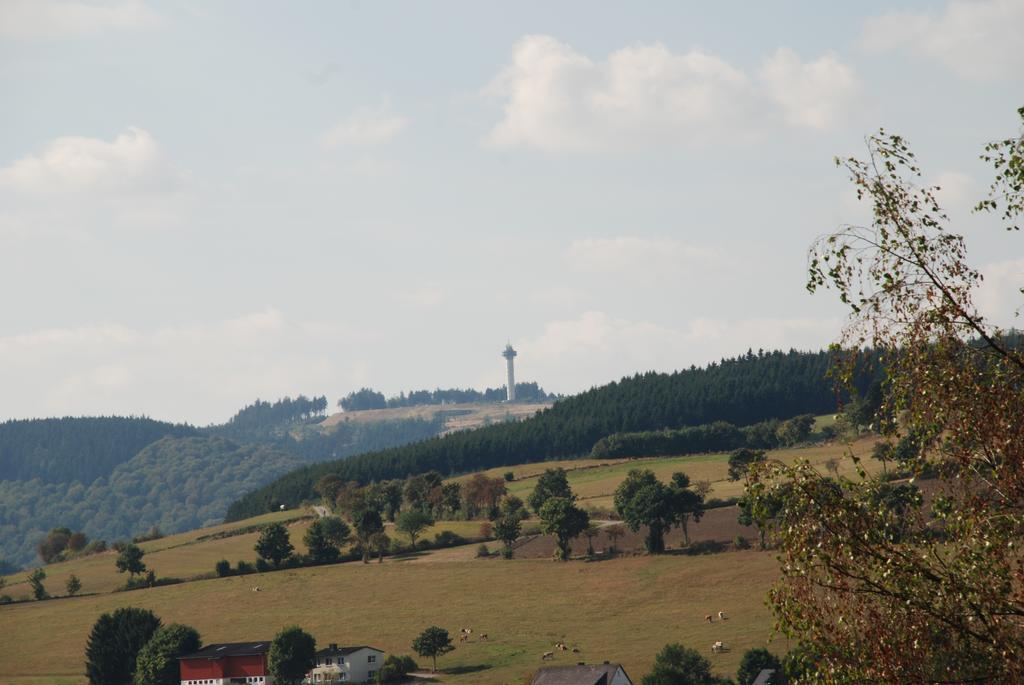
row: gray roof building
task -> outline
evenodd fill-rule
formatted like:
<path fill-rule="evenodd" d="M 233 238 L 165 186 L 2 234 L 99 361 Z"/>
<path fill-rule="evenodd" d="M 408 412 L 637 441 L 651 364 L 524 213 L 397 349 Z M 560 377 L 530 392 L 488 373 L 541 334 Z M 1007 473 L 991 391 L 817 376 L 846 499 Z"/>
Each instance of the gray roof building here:
<path fill-rule="evenodd" d="M 601 664 L 579 664 L 571 666 L 555 666 L 538 669 L 530 685 L 634 685 L 620 664 L 605 662 Z"/>

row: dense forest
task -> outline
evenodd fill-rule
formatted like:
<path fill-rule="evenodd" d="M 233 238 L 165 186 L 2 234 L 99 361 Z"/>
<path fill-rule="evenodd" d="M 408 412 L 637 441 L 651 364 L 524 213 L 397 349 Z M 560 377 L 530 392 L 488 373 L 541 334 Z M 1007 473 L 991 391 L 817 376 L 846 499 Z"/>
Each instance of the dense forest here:
<path fill-rule="evenodd" d="M 155 524 L 168 534 L 222 520 L 229 502 L 302 465 L 390 447 L 435 436 L 445 429 L 443 416 L 432 420 L 411 419 L 379 422 L 342 422 L 328 432 L 304 424 L 315 420 L 326 409 L 326 398 L 300 398 L 269 403 L 259 401 L 242 409 L 226 424 L 201 428 L 163 423 L 143 418 L 73 418 L 12 421 L 0 425 L 0 559 L 21 565 L 33 562 L 35 545 L 51 528 L 65 526 L 84 531 L 90 538 L 112 539 L 137 535 Z"/>
<path fill-rule="evenodd" d="M 128 460 L 148 444 L 166 436 L 178 437 L 196 434 L 196 429 L 187 425 L 165 423 L 142 417 L 102 417 L 74 418 L 57 418 L 8 421 L 0 424 L 0 480 L 27 480 L 36 479 L 50 483 L 76 481 L 89 484 L 97 478 L 110 474 L 116 466 Z"/>
<path fill-rule="evenodd" d="M 320 420 L 325 416 L 328 402 L 324 396 L 310 398 L 300 395 L 294 399 L 287 397 L 272 403 L 258 400 L 240 410 L 226 424 L 209 427 L 209 431 L 226 437 L 249 440 L 281 436 L 297 425 Z"/>
<path fill-rule="evenodd" d="M 179 532 L 220 522 L 229 503 L 237 497 L 303 464 L 302 459 L 267 446 L 250 444 L 244 445 L 219 437 L 168 438 L 157 441 L 114 469 L 110 475 L 86 484 L 80 482 L 48 483 L 38 479 L 23 481 L 0 481 L 0 537 L 3 555 L 17 564 L 30 563 L 34 557 L 36 544 L 54 527 L 65 526 L 85 532 L 92 539 L 112 540 L 131 537 L 156 526 L 165 533 Z"/>
<path fill-rule="evenodd" d="M 365 483 L 434 470 L 446 475 L 512 464 L 588 455 L 598 440 L 615 433 L 671 429 L 723 421 L 744 426 L 772 419 L 783 419 L 806 413 L 819 414 L 835 411 L 837 403 L 835 384 L 827 376 L 832 360 L 829 352 L 750 352 L 743 356 L 669 374 L 651 372 L 630 377 L 560 401 L 527 420 L 456 433 L 340 461 L 327 462 L 304 467 L 240 499 L 229 507 L 228 518 L 234 520 L 262 513 L 275 502 L 294 504 L 313 495 L 313 484 L 327 473 Z M 872 357 L 862 364 L 855 383 L 863 393 L 876 375 Z"/>
<path fill-rule="evenodd" d="M 496 403 L 505 401 L 507 396 L 506 386 L 479 391 L 471 388 L 463 389 L 456 388 L 412 391 L 387 398 L 380 392 L 367 387 L 350 393 L 338 401 L 338 406 L 345 411 L 352 411 L 459 403 Z M 535 382 L 516 383 L 516 402 L 532 403 L 550 402 L 559 399 L 557 395 L 547 393 Z"/>

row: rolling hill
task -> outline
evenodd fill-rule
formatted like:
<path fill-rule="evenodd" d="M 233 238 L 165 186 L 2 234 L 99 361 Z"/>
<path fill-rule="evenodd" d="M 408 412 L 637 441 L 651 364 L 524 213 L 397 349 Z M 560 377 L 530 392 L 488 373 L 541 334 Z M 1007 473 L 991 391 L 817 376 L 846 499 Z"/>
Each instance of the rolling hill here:
<path fill-rule="evenodd" d="M 752 353 L 701 368 L 694 368 L 670 374 L 652 372 L 631 377 L 565 399 L 523 421 L 486 426 L 473 431 L 464 431 L 354 457 L 303 467 L 237 500 L 228 510 L 227 519 L 240 519 L 262 513 L 279 501 L 293 506 L 314 496 L 313 487 L 318 479 L 329 474 L 364 483 L 396 478 L 432 470 L 451 475 L 525 462 L 578 458 L 587 455 L 598 440 L 614 433 L 677 428 L 722 421 L 744 426 L 773 418 L 784 419 L 800 414 L 822 414 L 835 410 L 837 397 L 833 382 L 826 376 L 832 361 L 829 352 L 791 352 Z M 859 390 L 864 393 L 873 381 L 876 370 L 870 358 L 861 366 L 855 382 Z"/>
<path fill-rule="evenodd" d="M 455 632 L 464 625 L 489 634 L 490 641 L 461 644 L 441 661 L 443 683 L 519 684 L 556 640 L 563 640 L 582 649 L 579 655 L 559 656 L 560 662 L 619 660 L 639 679 L 664 643 L 678 641 L 703 651 L 715 640 L 724 640 L 732 650 L 713 657 L 715 671 L 725 676 L 734 673 L 744 649 L 764 645 L 771 635 L 771 618 L 764 604 L 765 593 L 778 572 L 773 552 L 730 551 L 694 556 L 680 553 L 677 532 L 669 538 L 670 553 L 661 557 L 631 556 L 628 546 L 641 544 L 637 535 L 618 541 L 626 556 L 592 562 L 553 563 L 544 537 L 525 539 L 512 561 L 476 558 L 476 545 L 387 558 L 384 564 L 357 562 L 260 574 L 250 577 L 209 578 L 181 584 L 123 593 L 112 591 L 125 580 L 114 569 L 112 552 L 48 566 L 47 587 L 58 593 L 70 572 L 82 578 L 86 596 L 0 606 L 0 632 L 24 636 L 16 642 L 0 640 L 0 685 L 81 685 L 82 651 L 89 628 L 101 612 L 128 605 L 151 608 L 166 620 L 194 625 L 207 641 L 264 639 L 286 624 L 299 623 L 321 642 L 367 642 L 393 653 L 408 653 L 411 640 L 420 629 L 434 623 Z M 143 543 L 147 563 L 160 574 L 185 578 L 209 573 L 217 559 L 254 560 L 255 527 L 270 521 L 285 521 L 299 551 L 309 512 L 294 509 Z M 676 469 L 712 482 L 712 498 L 739 494 L 740 483 L 728 481 L 725 454 L 640 459 L 576 460 L 565 462 L 570 483 L 585 506 L 603 507 L 630 467 L 652 468 L 664 480 Z M 771 451 L 769 457 L 790 463 L 802 457 L 823 469 L 826 460 L 837 459 L 840 473 L 853 475 L 855 469 L 844 444 Z M 723 508 L 691 527 L 694 539 L 728 543 L 734 534 L 735 508 Z M 493 477 L 513 470 L 512 493 L 526 495 L 542 470 L 554 464 L 523 463 L 487 473 Z M 429 534 L 444 528 L 471 536 L 479 521 L 439 522 Z M 8 577 L 11 596 L 28 596 L 23 573 Z M 702 616 L 723 609 L 731 619 L 707 625 Z M 854 454 L 870 452 L 872 438 L 853 444 Z M 780 655 L 788 649 L 784 639 L 768 644 Z M 324 611 L 324 597 L 332 597 L 332 610 Z M 595 544 L 600 549 L 606 544 L 600 536 Z M 862 464 L 880 469 L 872 459 Z"/>

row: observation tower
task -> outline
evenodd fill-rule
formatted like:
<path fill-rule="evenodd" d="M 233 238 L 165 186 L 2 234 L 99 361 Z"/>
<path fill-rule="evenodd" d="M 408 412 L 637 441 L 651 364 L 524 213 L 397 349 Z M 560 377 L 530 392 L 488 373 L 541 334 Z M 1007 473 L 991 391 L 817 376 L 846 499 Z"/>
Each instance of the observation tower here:
<path fill-rule="evenodd" d="M 518 355 L 509 342 L 501 354 L 506 359 L 507 365 L 507 402 L 514 402 L 516 398 L 515 380 L 514 373 L 514 358 Z"/>

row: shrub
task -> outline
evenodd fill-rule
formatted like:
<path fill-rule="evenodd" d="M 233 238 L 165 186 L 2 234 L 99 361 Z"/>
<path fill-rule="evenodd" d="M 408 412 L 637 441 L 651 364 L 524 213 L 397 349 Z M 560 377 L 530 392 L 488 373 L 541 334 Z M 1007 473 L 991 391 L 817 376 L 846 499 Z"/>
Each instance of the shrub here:
<path fill-rule="evenodd" d="M 736 549 L 750 549 L 751 544 L 743 535 L 738 535 L 734 538 L 733 543 Z"/>
<path fill-rule="evenodd" d="M 485 521 L 480 524 L 479 531 L 479 535 L 483 538 L 491 538 L 493 535 L 493 527 L 490 521 Z"/>
<path fill-rule="evenodd" d="M 435 535 L 435 547 L 449 547 L 461 545 L 466 543 L 466 539 L 450 530 L 443 530 Z"/>
<path fill-rule="evenodd" d="M 255 565 L 257 572 L 266 572 L 270 570 L 270 564 L 263 558 L 261 557 L 256 560 Z"/>
<path fill-rule="evenodd" d="M 254 573 L 256 569 L 251 563 L 243 560 L 237 562 L 236 571 L 237 575 L 244 575 Z"/>
<path fill-rule="evenodd" d="M 482 543 L 477 547 L 476 556 L 478 558 L 485 558 L 490 556 L 490 552 L 486 544 Z"/>
<path fill-rule="evenodd" d="M 83 555 L 87 555 L 99 553 L 107 551 L 107 543 L 103 540 L 91 540 L 86 546 L 83 551 Z"/>
<path fill-rule="evenodd" d="M 5 595 L 0 595 L 0 604 L 9 604 L 13 602 L 13 598 L 9 595 L 3 594 Z"/>
<path fill-rule="evenodd" d="M 510 471 L 504 473 L 504 480 L 507 482 L 512 482 L 514 479 L 514 472 Z"/>
<path fill-rule="evenodd" d="M 720 553 L 726 551 L 726 545 L 718 541 L 712 540 L 707 540 L 693 543 L 684 550 L 687 555 L 699 555 Z"/>
<path fill-rule="evenodd" d="M 215 568 L 216 573 L 218 577 L 223 577 L 230 576 L 232 573 L 231 565 L 229 561 L 224 558 L 216 563 Z"/>

